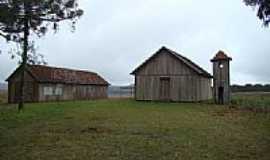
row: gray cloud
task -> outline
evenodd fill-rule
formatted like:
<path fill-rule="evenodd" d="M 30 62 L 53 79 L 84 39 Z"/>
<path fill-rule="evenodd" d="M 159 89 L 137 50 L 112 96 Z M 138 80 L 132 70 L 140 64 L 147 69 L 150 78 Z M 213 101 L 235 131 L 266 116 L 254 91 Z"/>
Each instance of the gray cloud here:
<path fill-rule="evenodd" d="M 208 0 L 199 2 L 194 0 L 143 0 L 132 1 L 122 0 L 118 0 L 104 1 L 106 0 L 92 1 L 85 0 L 80 3 L 86 13 L 77 24 L 77 28 L 75 33 L 70 33 L 70 28 L 65 24 L 57 35 L 51 34 L 37 41 L 40 52 L 45 54 L 47 60 L 50 65 L 89 70 L 96 71 L 102 75 L 113 84 L 127 84 L 133 82 L 133 78 L 129 74 L 133 69 L 162 46 L 165 45 L 172 49 L 177 51 L 194 61 L 210 72 L 212 67 L 210 60 L 218 50 L 222 49 L 233 57 L 232 68 L 232 83 L 257 83 L 255 82 L 264 83 L 269 82 L 270 76 L 270 72 L 267 68 L 268 64 L 270 45 L 269 47 L 270 36 L 269 29 L 262 28 L 261 24 L 252 9 L 245 6 L 241 1 L 230 0 L 224 1 Z M 16 66 L 16 61 L 9 59 L 7 53 L 0 55 L 0 81 L 4 80 L 13 70 Z M 0 48 L 5 50 L 5 44 L 1 42 Z"/>

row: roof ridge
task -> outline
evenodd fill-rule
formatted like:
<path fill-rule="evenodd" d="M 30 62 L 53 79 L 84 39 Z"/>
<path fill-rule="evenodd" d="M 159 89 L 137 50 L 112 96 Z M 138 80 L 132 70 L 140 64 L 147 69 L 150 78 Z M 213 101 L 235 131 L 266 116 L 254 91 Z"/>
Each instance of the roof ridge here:
<path fill-rule="evenodd" d="M 27 65 L 30 67 L 27 67 L 29 72 L 34 76 L 37 81 L 42 82 L 62 83 L 73 84 L 83 84 L 102 85 L 109 85 L 109 83 L 102 77 L 97 73 L 83 70 L 77 70 L 73 69 L 56 67 L 41 65 Z"/>
<path fill-rule="evenodd" d="M 166 49 L 172 54 L 176 56 L 178 57 L 176 58 L 181 58 L 185 60 L 186 61 L 187 61 L 192 64 L 195 68 L 192 69 L 199 70 L 201 70 L 198 72 L 202 72 L 199 74 L 206 74 L 204 75 L 208 76 L 212 77 L 213 76 L 197 64 L 188 58 L 182 55 L 177 52 L 172 50 L 165 47 L 164 48 Z"/>
<path fill-rule="evenodd" d="M 84 70 L 76 69 L 67 68 L 63 67 L 50 66 L 46 65 L 35 65 L 37 64 L 33 65 L 31 65 L 27 64 L 31 67 L 33 66 L 36 67 L 40 67 L 54 69 L 59 69 L 71 71 L 80 72 L 90 73 L 98 75 L 96 72 Z"/>
<path fill-rule="evenodd" d="M 192 61 L 188 58 L 174 51 L 173 52 L 179 56 L 180 56 L 186 60 L 191 63 L 203 72 L 208 73 L 206 74 L 210 74 L 200 66 L 194 62 Z"/>
<path fill-rule="evenodd" d="M 189 59 L 186 57 L 168 48 L 164 46 L 162 46 L 159 50 L 150 57 L 144 61 L 141 65 L 134 70 L 131 74 L 135 74 L 135 72 L 136 72 L 150 60 L 159 53 L 163 50 L 169 51 L 168 52 L 168 53 L 174 56 L 178 59 L 182 61 L 188 66 L 192 69 L 199 74 L 209 77 L 212 77 L 212 75 L 205 70 L 194 62 Z"/>

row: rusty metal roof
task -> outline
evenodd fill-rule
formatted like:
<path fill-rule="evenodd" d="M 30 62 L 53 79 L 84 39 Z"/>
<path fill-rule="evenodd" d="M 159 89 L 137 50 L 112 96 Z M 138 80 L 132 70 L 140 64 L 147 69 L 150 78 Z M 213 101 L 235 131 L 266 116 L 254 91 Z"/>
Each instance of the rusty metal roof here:
<path fill-rule="evenodd" d="M 200 75 L 204 76 L 205 77 L 212 78 L 212 75 L 205 70 L 201 67 L 193 62 L 189 59 L 172 50 L 165 47 L 163 47 L 160 49 L 153 55 L 149 58 L 143 63 L 132 72 L 131 74 L 137 74 L 135 73 L 139 70 L 153 58 L 158 54 L 162 52 L 161 51 L 165 50 L 166 51 L 173 56 L 185 64 L 190 68 Z"/>
<path fill-rule="evenodd" d="M 226 55 L 223 51 L 219 51 L 211 61 L 214 62 L 214 61 L 227 60 L 232 60 L 232 58 Z"/>
<path fill-rule="evenodd" d="M 87 71 L 79 70 L 75 70 L 71 69 L 54 67 L 41 65 L 27 65 L 27 70 L 33 77 L 33 78 L 39 82 L 44 83 L 58 83 L 71 84 L 90 85 L 109 85 L 109 83 L 96 73 Z M 13 74 L 7 79 L 8 80 L 11 78 Z"/>

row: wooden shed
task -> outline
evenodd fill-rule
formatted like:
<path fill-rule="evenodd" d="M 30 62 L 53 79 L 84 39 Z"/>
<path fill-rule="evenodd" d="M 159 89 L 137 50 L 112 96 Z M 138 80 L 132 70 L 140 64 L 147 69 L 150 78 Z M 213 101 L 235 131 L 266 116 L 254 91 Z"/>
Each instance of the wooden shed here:
<path fill-rule="evenodd" d="M 59 68 L 40 65 L 27 65 L 25 73 L 25 84 L 24 91 L 25 95 L 24 100 L 27 102 L 38 102 L 53 101 L 76 100 L 83 100 L 98 99 L 107 98 L 107 90 L 109 83 L 96 73 L 87 71 L 75 70 L 63 68 Z M 17 103 L 19 100 L 20 90 L 19 92 L 20 80 L 22 70 L 19 66 L 8 78 L 6 81 L 8 81 L 8 99 L 9 103 Z"/>
<path fill-rule="evenodd" d="M 135 76 L 135 100 L 160 101 L 190 102 L 195 102 L 200 101 L 207 100 L 212 98 L 212 88 L 211 90 L 212 77 L 209 73 L 187 58 L 165 47 L 163 47 L 133 71 L 131 74 Z"/>

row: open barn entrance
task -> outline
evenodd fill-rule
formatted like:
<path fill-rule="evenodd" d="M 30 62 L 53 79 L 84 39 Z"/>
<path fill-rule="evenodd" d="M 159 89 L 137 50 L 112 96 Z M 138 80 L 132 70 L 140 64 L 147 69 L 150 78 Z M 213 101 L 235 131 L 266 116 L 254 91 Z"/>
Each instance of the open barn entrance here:
<path fill-rule="evenodd" d="M 170 78 L 168 77 L 161 77 L 160 80 L 160 86 L 159 93 L 159 97 L 161 101 L 168 101 L 172 100 L 170 98 Z"/>
<path fill-rule="evenodd" d="M 218 90 L 218 103 L 220 104 L 224 104 L 224 87 L 219 87 Z"/>

